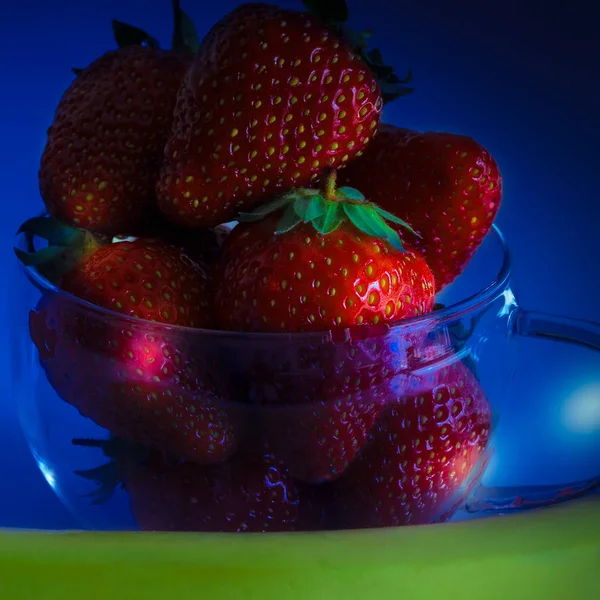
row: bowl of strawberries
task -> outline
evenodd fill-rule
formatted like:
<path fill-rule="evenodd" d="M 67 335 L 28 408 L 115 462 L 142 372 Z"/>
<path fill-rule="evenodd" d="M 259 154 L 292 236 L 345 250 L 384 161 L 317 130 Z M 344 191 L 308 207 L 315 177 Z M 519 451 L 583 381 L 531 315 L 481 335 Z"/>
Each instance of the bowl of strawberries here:
<path fill-rule="evenodd" d="M 307 3 L 306 13 L 250 3 L 227 14 L 200 42 L 187 16 L 175 1 L 173 49 L 163 51 L 149 34 L 120 22 L 112 23 L 119 46 L 79 72 L 58 105 L 41 160 L 39 189 L 46 210 L 22 223 L 16 245 L 20 283 L 13 330 L 15 389 L 28 442 L 46 480 L 85 526 L 103 529 L 261 533 L 345 530 L 440 523 L 452 519 L 459 509 L 482 512 L 544 505 L 588 492 L 598 485 L 598 479 L 518 495 L 487 490 L 480 482 L 494 451 L 497 418 L 510 395 L 511 341 L 515 336 L 547 337 L 600 350 L 600 325 L 520 309 L 511 290 L 510 253 L 494 222 L 502 199 L 502 177 L 493 156 L 472 138 L 451 133 L 415 132 L 381 122 L 383 104 L 411 91 L 362 36 L 348 30 L 344 2 Z"/>

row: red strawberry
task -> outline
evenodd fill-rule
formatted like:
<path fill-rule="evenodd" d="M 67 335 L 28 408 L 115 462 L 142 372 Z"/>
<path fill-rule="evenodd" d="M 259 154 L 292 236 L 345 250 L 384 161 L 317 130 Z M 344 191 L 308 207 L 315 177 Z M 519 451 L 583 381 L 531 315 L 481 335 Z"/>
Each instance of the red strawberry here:
<path fill-rule="evenodd" d="M 236 447 L 239 416 L 222 407 L 216 394 L 220 389 L 211 378 L 210 356 L 187 330 L 173 330 L 162 325 L 208 326 L 211 322 L 208 300 L 208 282 L 201 268 L 164 242 L 141 240 L 107 245 L 86 254 L 58 281 L 61 289 L 101 308 L 159 323 L 137 321 L 103 313 L 81 306 L 64 294 L 46 294 L 30 318 L 30 331 L 49 381 L 62 399 L 76 407 L 82 414 L 113 433 L 130 440 L 164 449 L 198 462 L 216 462 L 229 456 Z"/>
<path fill-rule="evenodd" d="M 154 204 L 154 185 L 171 124 L 178 88 L 191 60 L 190 55 L 160 50 L 154 40 L 136 28 L 114 22 L 117 42 L 126 46 L 105 54 L 81 71 L 62 97 L 55 114 L 41 162 L 39 177 L 40 192 L 49 213 L 67 222 L 93 231 L 112 235 L 138 229 L 142 221 L 150 214 Z M 148 46 L 127 44 L 145 42 Z"/>
<path fill-rule="evenodd" d="M 273 215 L 258 223 L 238 225 L 227 240 L 223 270 L 217 277 L 215 303 L 220 327 L 232 330 L 302 332 L 389 323 L 431 311 L 434 303 L 433 277 L 425 261 L 416 253 L 395 248 L 387 240 L 374 237 L 366 232 L 388 235 L 395 233 L 384 223 L 375 206 L 364 201 L 356 190 L 327 188 L 323 195 L 302 189 L 258 211 L 258 215 L 288 204 L 280 224 Z M 369 352 L 380 355 L 386 353 L 368 338 L 347 345 L 348 355 L 340 356 L 342 347 L 325 346 L 333 355 L 317 350 L 315 354 L 291 345 L 279 344 L 271 362 L 259 359 L 258 370 L 243 373 L 250 384 L 250 399 L 255 402 L 287 405 L 280 409 L 269 409 L 264 413 L 270 442 L 294 475 L 309 482 L 331 479 L 343 472 L 364 443 L 385 397 L 385 384 L 393 369 L 392 363 L 369 361 Z M 252 354 L 261 352 L 258 344 Z M 397 236 L 389 239 L 398 244 Z"/>
<path fill-rule="evenodd" d="M 125 455 L 109 450 L 113 457 L 113 463 L 78 474 L 98 482 L 110 490 L 119 478 L 129 497 L 132 513 L 140 529 L 154 531 L 266 532 L 291 531 L 300 527 L 304 507 L 297 487 L 280 462 L 271 452 L 253 453 L 246 448 L 226 463 L 206 467 L 178 461 L 173 462 L 154 452 L 144 454 L 138 449 Z M 75 445 L 96 445 L 94 441 L 74 440 Z M 107 494 L 100 489 L 99 498 L 105 499 Z M 312 513 L 316 515 L 317 511 L 311 508 Z M 313 498 L 307 495 L 309 502 Z"/>
<path fill-rule="evenodd" d="M 289 471 L 302 482 L 318 483 L 335 479 L 345 471 L 366 442 L 369 434 L 385 402 L 385 398 L 378 394 L 379 387 L 372 391 L 357 391 L 343 395 L 331 385 L 327 393 L 317 396 L 312 393 L 308 403 L 294 406 L 287 403 L 281 407 L 268 407 L 263 409 L 263 417 L 269 441 L 279 453 Z"/>
<path fill-rule="evenodd" d="M 387 125 L 382 125 L 362 156 L 340 172 L 340 180 L 363 191 L 371 200 L 409 223 L 423 237 L 419 239 L 409 234 L 402 234 L 424 255 L 434 274 L 438 292 L 452 281 L 463 271 L 488 232 L 497 214 L 501 200 L 501 176 L 495 161 L 486 149 L 469 137 L 448 133 L 420 133 Z"/>
<path fill-rule="evenodd" d="M 136 239 L 102 246 L 82 257 L 75 267 L 66 272 L 58 282 L 61 289 L 96 306 L 136 318 L 173 325 L 189 327 L 203 327 L 211 325 L 209 283 L 206 274 L 193 262 L 171 245 L 155 240 Z"/>
<path fill-rule="evenodd" d="M 214 348 L 227 381 L 234 382 L 234 395 L 241 401 L 260 406 L 258 410 L 271 445 L 294 476 L 301 480 L 312 483 L 335 479 L 346 469 L 366 440 L 369 432 L 391 392 L 390 387 L 398 374 L 405 373 L 420 352 L 425 332 L 390 330 L 385 326 L 362 326 L 349 330 L 342 329 L 321 334 L 252 336 L 248 337 L 224 336 Z"/>
<path fill-rule="evenodd" d="M 311 15 L 257 3 L 240 6 L 215 25 L 202 43 L 180 90 L 175 110 L 173 130 L 165 151 L 165 160 L 156 189 L 160 208 L 172 221 L 188 227 L 208 227 L 233 219 L 238 212 L 269 198 L 276 192 L 289 190 L 316 178 L 327 165 L 339 167 L 360 153 L 369 141 L 379 122 L 382 100 L 378 82 L 366 63 L 331 29 Z"/>
<path fill-rule="evenodd" d="M 390 236 L 394 233 L 384 222 L 376 206 L 369 203 L 355 190 L 341 188 L 335 191 L 320 193 L 315 190 L 298 190 L 266 207 L 262 207 L 248 218 L 261 217 L 269 212 L 285 208 L 282 219 L 276 214 L 256 223 L 244 223 L 235 228 L 227 240 L 225 251 L 227 255 L 221 274 L 217 276 L 215 302 L 218 322 L 222 328 L 236 331 L 289 332 L 316 331 L 366 324 L 390 323 L 430 312 L 434 305 L 434 284 L 431 271 L 423 258 L 411 249 L 404 251 L 397 237 L 385 239 L 374 237 L 375 232 Z"/>
<path fill-rule="evenodd" d="M 479 464 L 486 450 L 491 424 L 491 410 L 483 391 L 471 372 L 459 360 L 450 364 L 428 367 L 430 373 L 426 375 L 411 374 L 411 382 L 401 377 L 397 387 L 395 399 L 389 403 L 373 433 L 370 442 L 344 475 L 334 483 L 335 511 L 343 528 L 377 527 L 429 523 L 448 518 L 463 500 L 473 479 L 481 475 Z"/>

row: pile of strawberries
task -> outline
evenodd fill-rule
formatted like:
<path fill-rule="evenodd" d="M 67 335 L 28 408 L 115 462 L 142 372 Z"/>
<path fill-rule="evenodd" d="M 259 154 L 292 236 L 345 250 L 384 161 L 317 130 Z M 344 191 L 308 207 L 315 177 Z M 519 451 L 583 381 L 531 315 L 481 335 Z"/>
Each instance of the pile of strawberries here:
<path fill-rule="evenodd" d="M 41 161 L 40 190 L 48 215 L 30 219 L 20 228 L 30 242 L 29 251 L 17 250 L 20 259 L 52 283 L 30 315 L 30 332 L 48 381 L 60 397 L 110 433 L 109 440 L 74 440 L 74 444 L 100 447 L 110 462 L 80 475 L 97 481 L 100 500 L 120 484 L 128 492 L 134 516 L 142 530 L 287 531 L 417 524 L 443 520 L 464 496 L 466 486 L 477 477 L 491 430 L 490 406 L 473 372 L 441 343 L 425 345 L 423 332 L 397 334 L 388 325 L 433 312 L 435 294 L 460 275 L 490 229 L 501 201 L 501 177 L 493 157 L 473 139 L 449 133 L 418 133 L 380 122 L 384 104 L 411 91 L 369 46 L 369 36 L 350 31 L 344 1 L 306 2 L 308 12 L 285 10 L 266 4 L 245 4 L 221 19 L 200 42 L 189 18 L 173 0 L 175 29 L 171 50 L 162 50 L 149 34 L 119 22 L 112 23 L 119 47 L 80 70 L 59 103 Z"/>

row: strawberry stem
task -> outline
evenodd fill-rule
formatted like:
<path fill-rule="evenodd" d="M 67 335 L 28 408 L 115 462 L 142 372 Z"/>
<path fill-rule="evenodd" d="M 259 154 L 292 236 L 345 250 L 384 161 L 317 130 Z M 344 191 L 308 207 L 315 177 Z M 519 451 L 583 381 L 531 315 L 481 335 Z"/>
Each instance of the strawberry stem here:
<path fill-rule="evenodd" d="M 328 167 L 323 176 L 321 186 L 321 193 L 325 200 L 333 203 L 337 202 L 336 191 L 337 172 L 335 169 Z"/>
<path fill-rule="evenodd" d="M 248 213 L 240 213 L 237 219 L 241 222 L 253 222 L 261 220 L 271 214 L 282 213 L 273 231 L 277 235 L 287 233 L 299 225 L 310 223 L 316 231 L 322 235 L 328 235 L 344 223 L 348 223 L 367 235 L 387 241 L 392 247 L 401 252 L 405 251 L 398 233 L 399 229 L 405 229 L 418 236 L 409 224 L 366 199 L 360 191 L 350 187 L 341 187 L 336 189 L 336 169 L 329 169 L 323 173 L 320 189 L 296 189 L 281 197 Z M 392 228 L 388 222 L 397 226 Z"/>

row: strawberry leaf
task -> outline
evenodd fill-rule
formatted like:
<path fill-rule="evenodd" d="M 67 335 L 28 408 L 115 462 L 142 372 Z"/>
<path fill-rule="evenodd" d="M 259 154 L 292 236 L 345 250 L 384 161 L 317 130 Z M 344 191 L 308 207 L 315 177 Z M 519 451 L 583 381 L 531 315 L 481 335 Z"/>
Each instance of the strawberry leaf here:
<path fill-rule="evenodd" d="M 68 250 L 64 247 L 58 246 L 49 246 L 32 253 L 27 252 L 15 247 L 14 251 L 18 259 L 26 266 L 37 266 L 46 264 L 54 261 L 63 255 Z"/>
<path fill-rule="evenodd" d="M 344 211 L 350 220 L 358 229 L 371 236 L 387 240 L 390 245 L 401 252 L 405 252 L 397 232 L 386 223 L 373 206 L 368 206 L 349 203 L 344 203 L 343 206 Z"/>
<path fill-rule="evenodd" d="M 84 239 L 85 235 L 82 231 L 63 223 L 57 219 L 50 217 L 34 217 L 25 221 L 18 229 L 17 235 L 22 233 L 31 234 L 46 240 L 51 244 L 61 246 L 72 245 Z"/>
<path fill-rule="evenodd" d="M 181 15 L 182 17 L 182 31 L 184 46 L 188 52 L 195 55 L 200 47 L 200 39 L 194 24 L 191 18 L 186 12 L 182 11 Z"/>
<path fill-rule="evenodd" d="M 306 222 L 306 214 L 310 200 L 310 197 L 302 195 L 295 200 L 293 206 L 294 204 L 294 209 L 296 213 L 302 220 L 302 221 Z"/>
<path fill-rule="evenodd" d="M 394 73 L 394 67 L 386 65 L 379 48 L 369 49 L 370 39 L 374 33 L 370 30 L 360 31 L 351 30 L 346 24 L 349 18 L 349 12 L 345 0 L 303 0 L 304 5 L 308 12 L 330 27 L 342 38 L 347 42 L 369 67 L 376 77 L 379 83 L 384 104 L 414 92 L 413 88 L 406 87 L 412 76 L 411 71 L 403 80 Z"/>
<path fill-rule="evenodd" d="M 119 470 L 116 462 L 110 462 L 98 467 L 87 470 L 80 470 L 74 471 L 74 474 L 96 484 L 96 489 L 84 496 L 90 498 L 92 505 L 102 505 L 107 503 L 112 497 L 116 488 L 122 485 L 119 476 Z"/>
<path fill-rule="evenodd" d="M 117 488 L 123 487 L 123 480 L 126 474 L 127 465 L 142 464 L 147 460 L 149 453 L 148 449 L 137 444 L 128 442 L 116 437 L 104 440 L 84 439 L 76 438 L 72 440 L 72 445 L 79 447 L 99 449 L 110 461 L 97 467 L 85 470 L 75 470 L 74 474 L 86 480 L 96 484 L 96 489 L 84 496 L 90 498 L 92 504 L 97 505 L 103 504 L 109 501 Z"/>
<path fill-rule="evenodd" d="M 337 192 L 347 199 L 358 202 L 362 202 L 365 201 L 365 196 L 358 190 L 352 187 L 342 186 L 337 189 Z"/>
<path fill-rule="evenodd" d="M 119 48 L 122 48 L 130 46 L 147 46 L 154 49 L 158 49 L 159 45 L 158 41 L 143 30 L 137 27 L 121 22 L 117 20 L 113 20 L 112 23 L 113 34 Z"/>
<path fill-rule="evenodd" d="M 327 208 L 326 202 L 321 195 L 316 195 L 311 198 L 305 216 L 306 222 L 313 221 L 317 218 L 321 216 L 326 212 Z"/>
<path fill-rule="evenodd" d="M 20 261 L 26 266 L 35 267 L 39 273 L 54 283 L 61 276 L 78 262 L 84 255 L 94 251 L 105 242 L 104 238 L 94 236 L 90 232 L 66 225 L 58 220 L 51 217 L 34 217 L 24 222 L 19 229 L 17 234 L 24 234 L 28 244 L 29 253 L 16 248 L 14 249 L 15 253 Z M 47 240 L 49 245 L 36 251 L 35 237 Z"/>
<path fill-rule="evenodd" d="M 408 95 L 412 93 L 415 88 L 405 87 L 412 79 L 412 73 L 411 69 L 404 78 L 399 78 L 394 72 L 394 68 L 385 64 L 379 49 L 374 49 L 365 54 L 364 51 L 361 55 L 377 78 L 381 89 L 384 105 L 400 97 Z"/>
<path fill-rule="evenodd" d="M 291 200 L 288 196 L 284 196 L 269 203 L 262 205 L 251 211 L 239 213 L 237 220 L 241 222 L 254 222 L 262 220 L 262 219 L 286 206 L 290 205 Z"/>
<path fill-rule="evenodd" d="M 339 36 L 343 38 L 354 50 L 368 66 L 378 80 L 380 87 L 384 104 L 386 104 L 400 97 L 408 95 L 412 93 L 414 89 L 406 86 L 412 80 L 412 73 L 409 69 L 408 75 L 403 78 L 398 77 L 394 71 L 394 67 L 386 64 L 379 48 L 368 49 L 372 32 L 368 31 L 357 32 L 351 29 L 342 23 L 334 23 L 333 26 Z"/>
<path fill-rule="evenodd" d="M 187 13 L 182 10 L 180 6 L 180 0 L 172 0 L 173 17 L 174 25 L 172 37 L 172 42 L 171 46 L 173 51 L 186 54 L 196 54 L 200 45 L 198 33 L 192 20 Z"/>
<path fill-rule="evenodd" d="M 414 92 L 414 88 L 406 87 L 402 87 L 396 84 L 395 84 L 380 80 L 380 87 L 384 104 L 386 104 L 398 98 L 412 94 Z"/>
<path fill-rule="evenodd" d="M 363 232 L 373 236 L 377 236 L 377 232 L 371 221 L 372 221 L 372 214 L 369 214 L 368 210 L 361 206 L 354 204 L 344 204 L 343 207 L 344 211 L 352 223 Z"/>
<path fill-rule="evenodd" d="M 294 205 L 289 204 L 278 223 L 275 230 L 275 234 L 281 234 L 285 233 L 289 231 L 301 223 L 302 219 L 296 212 Z"/>
<path fill-rule="evenodd" d="M 346 27 L 344 30 L 344 35 L 346 42 L 362 55 L 367 51 L 369 45 L 369 41 L 373 34 L 373 31 L 356 31 Z"/>
<path fill-rule="evenodd" d="M 310 222 L 324 213 L 326 209 L 326 203 L 323 197 L 317 194 L 317 195 L 308 196 L 308 195 L 299 197 L 294 203 L 294 207 L 297 215 L 301 218 L 304 223 Z"/>
<path fill-rule="evenodd" d="M 380 215 L 385 219 L 399 225 L 408 230 L 416 236 L 420 238 L 423 237 L 418 233 L 405 221 L 396 216 L 380 207 L 376 205 L 372 205 L 378 213 Z"/>
<path fill-rule="evenodd" d="M 349 12 L 345 0 L 303 0 L 303 3 L 307 11 L 327 24 L 336 23 L 343 23 L 347 21 L 349 17 Z"/>
<path fill-rule="evenodd" d="M 336 202 L 331 203 L 326 203 L 326 209 L 324 213 L 312 221 L 312 224 L 319 233 L 326 235 L 332 232 L 338 228 L 344 220 L 342 205 Z"/>
<path fill-rule="evenodd" d="M 149 453 L 149 449 L 137 443 L 125 441 L 121 438 L 114 436 L 107 439 L 81 438 L 73 438 L 70 443 L 74 446 L 88 448 L 93 448 L 101 450 L 104 456 L 108 458 L 115 459 L 123 458 L 125 456 L 135 458 L 137 462 L 144 462 L 147 458 Z M 87 473 L 92 471 L 84 471 Z"/>

